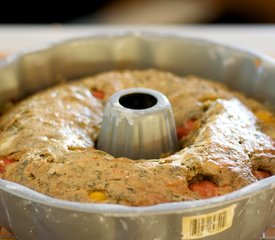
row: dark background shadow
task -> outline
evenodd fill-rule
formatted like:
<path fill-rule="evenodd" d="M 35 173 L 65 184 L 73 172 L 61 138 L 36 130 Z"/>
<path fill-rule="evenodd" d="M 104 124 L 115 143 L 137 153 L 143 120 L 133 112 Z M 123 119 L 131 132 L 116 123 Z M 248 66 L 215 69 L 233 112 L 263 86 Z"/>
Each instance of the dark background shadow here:
<path fill-rule="evenodd" d="M 31 2 L 26 0 L 24 1 L 18 1 L 6 0 L 1 8 L 0 15 L 0 24 L 40 24 L 59 23 L 64 24 L 68 23 L 109 24 L 182 24 L 205 23 L 217 24 L 238 23 L 244 24 L 249 23 L 275 23 L 275 0 L 88 0 L 84 0 L 60 2 L 51 0 Z"/>

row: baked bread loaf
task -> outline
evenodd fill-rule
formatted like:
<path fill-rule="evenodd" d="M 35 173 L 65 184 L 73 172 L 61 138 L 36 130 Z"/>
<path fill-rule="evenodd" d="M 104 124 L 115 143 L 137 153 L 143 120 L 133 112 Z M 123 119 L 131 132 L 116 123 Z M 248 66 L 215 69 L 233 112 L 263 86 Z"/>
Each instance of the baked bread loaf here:
<path fill-rule="evenodd" d="M 232 91 L 222 84 L 194 77 L 179 77 L 167 72 L 152 70 L 138 71 L 112 71 L 72 82 L 59 85 L 38 93 L 18 103 L 3 114 L 0 119 L 0 178 L 19 183 L 47 195 L 69 201 L 111 203 L 138 206 L 152 205 L 161 203 L 201 199 L 221 195 L 232 192 L 265 177 L 275 174 L 275 116 L 266 106 L 237 92 Z M 125 158 L 117 158 L 96 149 L 96 143 L 102 119 L 104 104 L 108 97 L 119 90 L 131 87 L 143 87 L 155 89 L 165 94 L 171 102 L 181 146 L 181 150 L 168 156 L 149 160 L 133 160 Z"/>

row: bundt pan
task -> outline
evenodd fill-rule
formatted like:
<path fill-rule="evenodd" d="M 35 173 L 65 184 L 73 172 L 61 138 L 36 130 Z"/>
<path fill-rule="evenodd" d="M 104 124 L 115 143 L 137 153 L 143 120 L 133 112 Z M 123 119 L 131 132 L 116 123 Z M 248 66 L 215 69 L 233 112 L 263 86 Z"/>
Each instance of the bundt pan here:
<path fill-rule="evenodd" d="M 0 179 L 0 225 L 12 230 L 18 240 L 47 240 L 51 239 L 60 240 L 90 239 L 101 240 L 119 240 L 123 239 L 140 240 L 166 240 L 195 239 L 258 240 L 261 234 L 275 217 L 275 176 L 257 182 L 230 194 L 205 200 L 191 201 L 162 204 L 145 207 L 133 207 L 118 205 L 69 202 L 48 197 L 17 184 Z M 92 36 L 69 40 L 54 44 L 48 45 L 38 49 L 19 53 L 0 62 L 0 106 L 10 100 L 19 99 L 56 83 L 63 79 L 73 79 L 113 69 L 142 69 L 153 68 L 167 70 L 180 75 L 195 75 L 222 82 L 237 90 L 262 101 L 275 105 L 275 61 L 268 57 L 241 49 L 230 47 L 200 39 L 195 39 L 179 35 L 168 35 L 163 32 L 143 32 L 110 32 L 98 33 Z"/>

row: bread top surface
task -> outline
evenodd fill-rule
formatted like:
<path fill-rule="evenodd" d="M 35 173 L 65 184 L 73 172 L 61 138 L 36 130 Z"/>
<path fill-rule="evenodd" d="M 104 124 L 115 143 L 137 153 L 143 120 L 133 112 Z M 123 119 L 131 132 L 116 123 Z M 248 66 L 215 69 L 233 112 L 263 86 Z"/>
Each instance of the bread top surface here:
<path fill-rule="evenodd" d="M 274 174 L 275 149 L 274 145 L 275 125 L 274 115 L 263 105 L 236 92 L 230 90 L 222 84 L 192 76 L 188 77 L 179 77 L 167 72 L 151 70 L 141 71 L 115 71 L 104 73 L 69 83 L 59 85 L 38 93 L 22 101 L 5 113 L 0 120 L 0 162 L 2 166 L 1 177 L 27 186 L 35 190 L 53 197 L 74 201 L 87 202 L 101 202 L 140 206 L 204 198 L 190 186 L 193 182 L 209 181 L 215 184 L 217 195 L 223 195 L 257 181 L 255 171 L 262 170 Z M 181 150 L 167 157 L 148 160 L 133 160 L 125 158 L 115 158 L 95 148 L 95 143 L 99 133 L 105 101 L 116 91 L 131 87 L 143 87 L 155 89 L 165 94 L 171 102 L 177 128 L 185 129 L 189 130 L 181 138 Z M 99 91 L 104 93 L 100 98 L 94 93 Z M 191 121 L 192 128 L 188 129 Z"/>

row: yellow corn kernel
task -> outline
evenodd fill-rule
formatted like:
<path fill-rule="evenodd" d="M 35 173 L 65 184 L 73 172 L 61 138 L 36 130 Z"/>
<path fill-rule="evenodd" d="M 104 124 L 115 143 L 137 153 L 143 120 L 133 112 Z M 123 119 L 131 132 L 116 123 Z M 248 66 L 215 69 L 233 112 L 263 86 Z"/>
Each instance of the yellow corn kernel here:
<path fill-rule="evenodd" d="M 91 201 L 98 202 L 102 202 L 106 200 L 106 195 L 105 191 L 101 190 L 97 190 L 97 191 L 90 192 L 88 196 Z"/>
<path fill-rule="evenodd" d="M 196 130 L 200 127 L 201 123 L 199 120 L 196 120 L 194 123 L 193 130 Z"/>
<path fill-rule="evenodd" d="M 254 114 L 258 117 L 257 118 L 261 120 L 262 122 L 267 123 L 275 122 L 275 118 L 272 114 L 271 112 L 267 111 L 258 111 Z"/>

